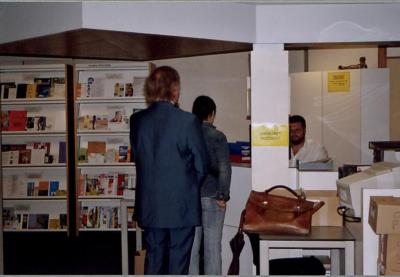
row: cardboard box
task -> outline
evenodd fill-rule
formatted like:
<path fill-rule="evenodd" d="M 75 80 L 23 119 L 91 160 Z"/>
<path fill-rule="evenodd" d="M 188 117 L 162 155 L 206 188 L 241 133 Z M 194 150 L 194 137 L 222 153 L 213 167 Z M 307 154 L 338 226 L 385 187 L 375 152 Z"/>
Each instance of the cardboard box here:
<path fill-rule="evenodd" d="M 316 212 L 312 217 L 312 226 L 343 226 L 343 220 L 341 216 L 337 212 L 337 208 L 339 205 L 339 199 L 337 195 L 337 190 L 305 190 L 306 199 L 312 201 L 324 201 L 325 205 Z M 286 190 L 282 189 L 277 189 L 273 191 L 274 194 L 286 196 L 292 196 L 292 194 Z M 296 191 L 298 193 L 300 192 Z"/>
<path fill-rule="evenodd" d="M 378 265 L 379 275 L 400 275 L 400 234 L 391 234 L 389 235 L 379 235 L 379 246 Z"/>
<path fill-rule="evenodd" d="M 134 275 L 144 275 L 144 267 L 146 252 L 146 250 L 138 250 L 140 251 L 136 251 L 134 261 Z"/>
<path fill-rule="evenodd" d="M 370 200 L 369 215 L 368 221 L 371 227 L 376 234 L 400 234 L 400 197 L 386 196 L 372 196 Z"/>

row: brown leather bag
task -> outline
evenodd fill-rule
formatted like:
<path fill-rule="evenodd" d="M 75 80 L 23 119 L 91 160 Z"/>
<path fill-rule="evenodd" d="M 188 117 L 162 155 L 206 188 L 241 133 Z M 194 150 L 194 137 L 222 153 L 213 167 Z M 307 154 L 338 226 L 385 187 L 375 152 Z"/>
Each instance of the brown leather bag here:
<path fill-rule="evenodd" d="M 322 201 L 315 202 L 311 201 L 307 201 L 304 194 L 298 194 L 287 186 L 275 186 L 263 192 L 259 192 L 252 190 L 247 201 L 245 209 L 242 215 L 241 224 L 241 228 L 244 232 L 253 233 L 273 235 L 306 235 L 310 233 L 312 215 L 326 203 Z M 272 191 L 279 188 L 285 189 L 291 193 L 294 197 L 289 197 L 271 194 Z"/>

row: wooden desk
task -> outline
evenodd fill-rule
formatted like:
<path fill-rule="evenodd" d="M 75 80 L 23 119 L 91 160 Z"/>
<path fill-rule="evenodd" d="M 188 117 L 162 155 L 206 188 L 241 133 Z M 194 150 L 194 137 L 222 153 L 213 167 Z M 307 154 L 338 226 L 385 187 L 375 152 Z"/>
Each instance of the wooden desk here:
<path fill-rule="evenodd" d="M 261 235 L 260 236 L 260 275 L 269 275 L 269 251 L 271 248 L 288 249 L 327 249 L 331 250 L 332 275 L 339 275 L 340 254 L 339 251 L 340 249 L 344 250 L 345 271 L 344 275 L 354 275 L 354 247 L 355 239 L 345 227 L 327 227 L 313 226 L 310 235 L 306 236 Z"/>

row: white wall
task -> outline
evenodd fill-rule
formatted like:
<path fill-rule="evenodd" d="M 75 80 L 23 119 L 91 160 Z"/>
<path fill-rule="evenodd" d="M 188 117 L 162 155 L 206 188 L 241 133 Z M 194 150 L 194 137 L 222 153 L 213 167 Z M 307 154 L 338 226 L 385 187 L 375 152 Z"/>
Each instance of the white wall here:
<path fill-rule="evenodd" d="M 78 2 L 72 3 L 51 3 L 47 2 L 37 3 L 31 2 L 33 3 L 4 3 L 0 3 L 0 43 L 2 43 L 50 34 L 74 29 L 81 28 L 82 24 L 82 4 Z"/>
<path fill-rule="evenodd" d="M 174 2 L 170 1 L 140 2 L 133 1 L 133 2 L 124 1 L 120 2 L 112 1 L 108 2 L 104 1 L 88 1 L 83 3 L 83 28 L 89 28 L 133 32 L 159 34 L 225 40 L 248 42 L 254 41 L 255 37 L 255 6 L 243 4 L 224 2 L 215 2 L 211 3 L 207 2 Z"/>
<path fill-rule="evenodd" d="M 227 137 L 228 141 L 233 141 L 242 140 L 249 141 L 249 129 L 250 121 L 246 119 L 246 77 L 249 76 L 249 53 L 243 52 L 244 53 L 225 54 L 186 58 L 155 61 L 156 66 L 165 65 L 169 65 L 177 69 L 181 77 L 181 93 L 180 102 L 181 108 L 187 111 L 191 111 L 192 105 L 195 98 L 200 95 L 207 95 L 213 98 L 217 106 L 217 112 L 215 121 L 215 125 L 224 132 Z"/>
<path fill-rule="evenodd" d="M 400 21 L 400 4 L 329 4 L 319 5 L 315 4 L 265 5 L 261 5 L 257 6 L 256 15 L 256 43 L 282 43 L 327 42 L 355 42 L 378 41 L 398 41 L 400 38 L 400 29 L 398 28 Z"/>

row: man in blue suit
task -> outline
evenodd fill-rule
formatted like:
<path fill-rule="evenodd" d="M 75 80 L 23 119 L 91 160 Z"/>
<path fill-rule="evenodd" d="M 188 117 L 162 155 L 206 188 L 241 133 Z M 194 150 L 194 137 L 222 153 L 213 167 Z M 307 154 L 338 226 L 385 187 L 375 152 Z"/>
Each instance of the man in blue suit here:
<path fill-rule="evenodd" d="M 165 274 L 173 275 L 188 274 L 191 250 L 196 226 L 201 224 L 200 184 L 207 173 L 208 158 L 199 120 L 193 114 L 183 111 L 177 107 L 180 91 L 180 77 L 176 70 L 166 65 L 155 69 L 146 80 L 145 89 L 145 98 L 150 107 L 131 116 L 130 127 L 130 136 L 133 153 L 133 158 L 136 164 L 136 191 L 135 206 L 138 224 L 144 231 L 146 249 L 145 268 L 145 273 L 154 275 Z"/>

